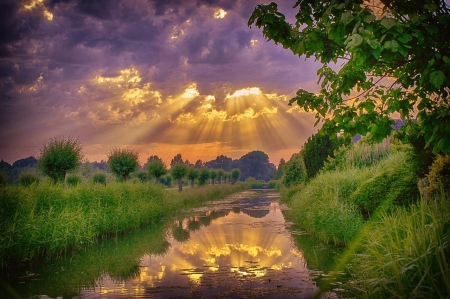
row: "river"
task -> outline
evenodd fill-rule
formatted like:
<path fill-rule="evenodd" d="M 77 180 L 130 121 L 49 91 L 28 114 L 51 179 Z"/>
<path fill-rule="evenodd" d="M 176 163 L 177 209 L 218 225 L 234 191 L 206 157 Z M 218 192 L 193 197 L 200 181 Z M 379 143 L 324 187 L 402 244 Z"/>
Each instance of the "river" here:
<path fill-rule="evenodd" d="M 280 202 L 279 192 L 250 190 L 232 195 L 224 200 L 209 202 L 202 207 L 180 213 L 177 217 L 115 237 L 102 240 L 84 250 L 67 254 L 55 259 L 37 262 L 22 270 L 15 280 L 2 287 L 0 297 L 5 298 L 230 298 L 311 298 L 318 290 L 318 284 L 327 277 L 336 256 L 336 249 L 317 244 L 301 231 L 294 229 L 293 223 L 285 220 L 285 213 L 288 207 Z M 337 298 L 336 292 L 327 292 L 323 298 Z"/>

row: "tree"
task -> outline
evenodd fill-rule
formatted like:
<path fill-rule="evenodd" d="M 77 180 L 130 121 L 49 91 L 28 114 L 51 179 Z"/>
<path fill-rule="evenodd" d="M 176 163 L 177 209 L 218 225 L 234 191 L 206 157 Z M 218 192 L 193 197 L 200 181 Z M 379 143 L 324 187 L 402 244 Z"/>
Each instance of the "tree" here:
<path fill-rule="evenodd" d="M 192 189 L 194 186 L 195 178 L 196 180 L 199 176 L 199 174 L 200 174 L 198 169 L 192 166 L 190 166 L 188 172 L 187 176 L 190 181 Z"/>
<path fill-rule="evenodd" d="M 213 169 L 210 172 L 210 176 L 212 185 L 216 184 L 215 183 L 216 178 L 218 177 L 218 173 L 217 170 Z"/>
<path fill-rule="evenodd" d="M 200 169 L 200 172 L 198 180 L 198 184 L 201 186 L 205 185 L 206 183 L 210 178 L 210 170 L 208 168 L 204 167 Z"/>
<path fill-rule="evenodd" d="M 174 164 L 171 169 L 171 173 L 172 177 L 178 181 L 178 191 L 181 192 L 182 192 L 182 178 L 183 178 L 187 175 L 188 171 L 188 166 L 181 162 Z"/>
<path fill-rule="evenodd" d="M 108 156 L 108 166 L 111 172 L 118 178 L 123 181 L 126 181 L 128 178 L 130 173 L 138 169 L 138 153 L 132 149 L 128 149 L 112 148 L 107 156 Z"/>
<path fill-rule="evenodd" d="M 236 181 L 240 178 L 241 174 L 241 171 L 238 169 L 234 169 L 231 171 L 231 175 L 232 185 L 234 185 Z"/>
<path fill-rule="evenodd" d="M 248 177 L 253 177 L 259 180 L 263 180 L 267 181 L 271 179 L 271 175 L 276 168 L 273 164 L 269 163 L 269 159 L 268 155 L 261 151 L 253 151 L 246 154 L 239 159 L 239 168 L 241 171 L 241 176 L 244 180 Z"/>
<path fill-rule="evenodd" d="M 285 159 L 283 158 L 281 158 L 278 166 L 277 169 L 275 177 L 276 181 L 277 180 L 281 178 L 283 174 L 283 170 L 286 163 Z"/>
<path fill-rule="evenodd" d="M 219 184 L 222 184 L 222 181 L 224 177 L 225 173 L 225 171 L 221 169 L 219 169 L 218 171 L 217 169 L 218 177 Z"/>
<path fill-rule="evenodd" d="M 314 57 L 323 64 L 318 71 L 320 92 L 315 93 L 300 89 L 290 101 L 290 105 L 296 103 L 307 111 L 314 111 L 316 115 L 316 123 L 323 121 L 322 129 L 330 136 L 342 131 L 349 136 L 360 134 L 379 142 L 391 133 L 394 122 L 391 117 L 393 113 L 398 113 L 403 120 L 417 117 L 427 147 L 431 147 L 434 153 L 450 153 L 450 103 L 449 99 L 450 73 L 450 6 L 446 0 L 425 0 L 421 1 L 405 0 L 394 1 L 388 0 L 380 0 L 378 5 L 374 5 L 372 1 L 352 0 L 341 2 L 333 0 L 298 0 L 294 7 L 298 8 L 295 25 L 286 22 L 284 15 L 278 11 L 277 4 L 258 5 L 249 19 L 248 26 L 254 25 L 262 29 L 264 36 L 299 56 Z M 339 70 L 332 65 L 343 63 Z"/>
<path fill-rule="evenodd" d="M 75 169 L 80 163 L 83 157 L 82 147 L 79 141 L 68 138 L 67 139 L 62 136 L 56 136 L 43 146 L 38 157 L 38 168 L 46 175 L 53 179 L 54 183 L 63 182 L 65 179 L 67 172 Z"/>
<path fill-rule="evenodd" d="M 175 155 L 173 159 L 172 159 L 170 164 L 171 168 L 176 164 L 179 163 L 184 163 L 182 158 L 181 154 L 177 154 L 176 157 Z"/>
<path fill-rule="evenodd" d="M 352 142 L 350 138 L 340 137 L 331 137 L 320 132 L 309 137 L 303 148 L 302 153 L 303 158 L 308 178 L 313 178 L 319 171 L 323 167 L 324 163 L 329 157 L 334 158 L 334 151 L 343 145 L 348 145 Z"/>
<path fill-rule="evenodd" d="M 200 159 L 196 161 L 194 165 L 195 168 L 201 168 L 205 166 L 202 160 Z"/>
<path fill-rule="evenodd" d="M 284 185 L 289 188 L 289 187 L 297 185 L 303 182 L 306 182 L 307 178 L 307 173 L 305 164 L 303 158 L 303 154 L 302 152 L 292 155 L 291 159 L 284 165 L 283 171 L 283 175 L 281 180 Z"/>
<path fill-rule="evenodd" d="M 157 158 L 150 160 L 148 160 L 146 167 L 150 176 L 151 177 L 155 177 L 158 184 L 160 182 L 160 178 L 167 173 L 167 169 L 165 163 L 159 157 L 155 156 Z"/>

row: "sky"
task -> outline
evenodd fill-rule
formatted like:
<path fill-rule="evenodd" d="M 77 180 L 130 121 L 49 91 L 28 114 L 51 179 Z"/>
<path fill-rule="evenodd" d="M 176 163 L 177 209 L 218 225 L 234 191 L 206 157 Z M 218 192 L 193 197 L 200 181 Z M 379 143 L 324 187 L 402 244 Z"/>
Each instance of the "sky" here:
<path fill-rule="evenodd" d="M 157 155 L 168 163 L 177 154 L 193 163 L 197 160 L 210 161 L 220 154 L 236 159 L 249 152 L 259 150 L 268 154 L 271 163 L 278 165 L 280 158 L 288 160 L 319 127 L 314 127 L 314 115 L 287 103 L 299 88 L 314 92 L 318 90 L 316 73 L 320 65 L 312 59 L 295 56 L 283 47 L 265 39 L 257 27 L 248 28 L 247 22 L 256 5 L 263 4 L 263 0 L 120 0 L 116 1 L 70 0 L 0 0 L 0 92 L 1 98 L 0 121 L 0 158 L 10 163 L 22 158 L 39 155 L 39 151 L 52 137 L 61 136 L 77 139 L 82 144 L 85 160 L 92 161 L 106 160 L 111 148 L 131 148 L 138 151 L 141 165 L 152 155 Z M 292 7 L 295 1 L 284 0 L 279 2 L 279 9 L 291 21 L 296 12 Z"/>

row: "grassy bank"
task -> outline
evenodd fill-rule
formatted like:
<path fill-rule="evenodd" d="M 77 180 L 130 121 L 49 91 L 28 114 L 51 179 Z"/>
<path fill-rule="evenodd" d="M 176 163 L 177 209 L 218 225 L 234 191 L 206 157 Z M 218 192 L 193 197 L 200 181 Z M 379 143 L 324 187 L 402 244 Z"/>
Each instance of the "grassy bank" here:
<path fill-rule="evenodd" d="M 450 202 L 448 196 L 426 201 L 421 199 L 407 148 L 384 145 L 359 144 L 338 153 L 335 159 L 328 162 L 319 174 L 309 181 L 290 188 L 281 187 L 282 197 L 291 205 L 290 218 L 300 227 L 326 243 L 338 244 L 346 249 L 337 261 L 333 272 L 345 271 L 353 278 L 344 285 L 349 298 L 450 298 Z"/>
<path fill-rule="evenodd" d="M 16 265 L 26 260 L 31 260 L 43 256 L 56 256 L 68 249 L 74 249 L 87 246 L 97 238 L 117 233 L 157 221 L 162 218 L 173 214 L 178 210 L 199 205 L 204 201 L 223 198 L 232 193 L 245 189 L 246 184 L 206 186 L 201 188 L 186 188 L 182 193 L 172 190 L 165 190 L 162 186 L 151 183 L 121 183 L 117 182 L 106 185 L 94 184 L 82 184 L 69 188 L 62 185 L 55 185 L 47 183 L 26 187 L 16 186 L 3 186 L 0 190 L 0 257 L 1 269 L 6 269 L 12 264 Z"/>

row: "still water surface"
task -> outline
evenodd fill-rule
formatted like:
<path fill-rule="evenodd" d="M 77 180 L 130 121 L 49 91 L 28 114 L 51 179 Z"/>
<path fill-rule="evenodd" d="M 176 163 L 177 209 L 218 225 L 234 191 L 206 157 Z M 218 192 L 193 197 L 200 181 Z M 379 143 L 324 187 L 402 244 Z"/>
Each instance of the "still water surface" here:
<path fill-rule="evenodd" d="M 317 251 L 322 250 L 314 245 L 306 244 L 306 251 L 302 249 L 301 233 L 292 229 L 290 223 L 286 221 L 283 214 L 287 207 L 279 201 L 279 194 L 272 191 L 246 191 L 231 196 L 224 200 L 207 203 L 204 207 L 191 210 L 181 214 L 174 219 L 107 240 L 103 240 L 83 251 L 52 261 L 47 261 L 26 270 L 10 285 L 19 298 L 130 298 L 135 297 L 158 298 L 311 298 L 318 289 L 316 283 L 323 274 L 317 267 L 327 267 L 317 257 Z M 311 247 L 315 257 L 309 260 L 315 269 L 311 269 L 305 259 L 305 252 L 311 252 Z M 328 293 L 326 297 L 335 297 L 335 293 Z M 322 254 L 322 259 L 333 259 Z"/>

